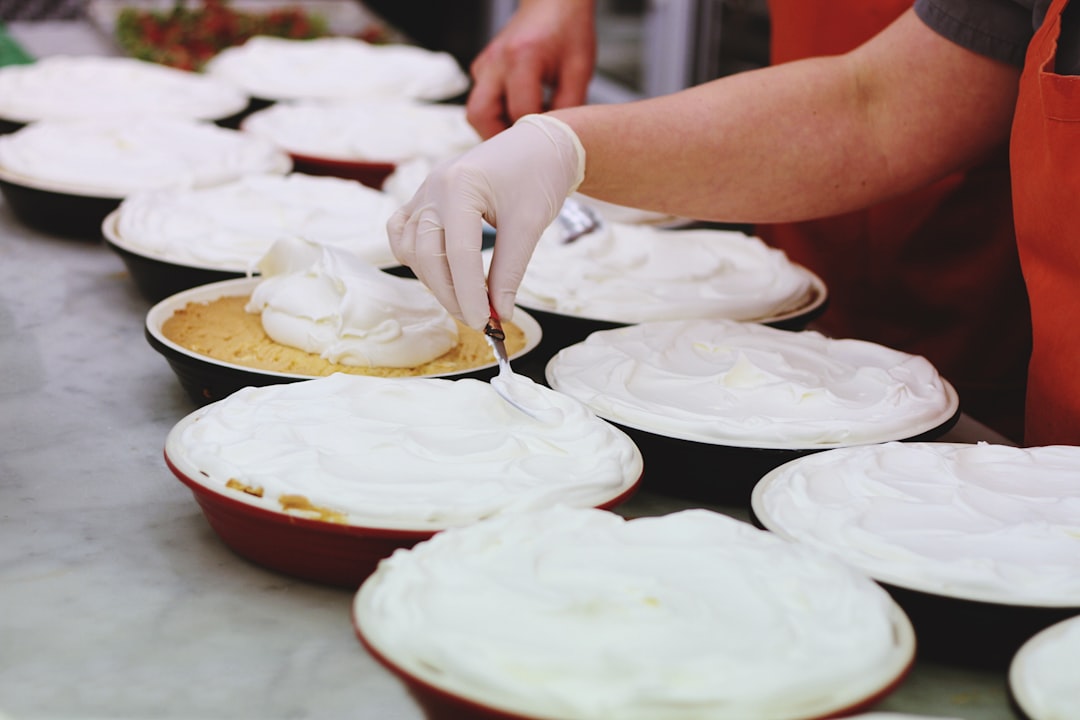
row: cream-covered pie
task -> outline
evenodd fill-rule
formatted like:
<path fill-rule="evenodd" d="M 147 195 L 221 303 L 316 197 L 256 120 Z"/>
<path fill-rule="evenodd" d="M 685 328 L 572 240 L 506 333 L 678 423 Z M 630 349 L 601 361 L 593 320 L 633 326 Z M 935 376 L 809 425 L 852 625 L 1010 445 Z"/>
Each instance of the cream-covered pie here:
<path fill-rule="evenodd" d="M 293 173 L 288 175 L 265 174 L 249 175 L 218 186 L 178 190 L 145 190 L 128 195 L 108 222 L 116 243 L 127 250 L 170 262 L 240 272 L 251 272 L 277 239 L 298 238 L 355 253 L 368 262 L 382 268 L 397 265 L 388 241 L 385 223 L 398 206 L 396 199 L 353 180 Z"/>
<path fill-rule="evenodd" d="M 599 229 L 566 244 L 558 221 L 543 232 L 524 275 L 517 299 L 523 307 L 571 316 L 621 323 L 700 318 L 724 318 L 755 321 L 782 315 L 806 305 L 814 292 L 823 292 L 819 281 L 810 271 L 790 261 L 782 251 L 767 246 L 762 240 L 736 231 L 709 229 L 677 230 L 605 221 Z"/>
<path fill-rule="evenodd" d="M 712 444 L 761 448 L 814 449 L 911 438 L 941 426 L 956 414 L 959 401 L 952 387 L 927 359 L 866 341 L 830 338 L 813 331 L 796 332 L 729 320 L 690 320 L 648 323 L 594 332 L 584 341 L 560 350 L 550 361 L 545 372 L 551 386 L 581 400 L 605 419 L 662 436 Z"/>
<path fill-rule="evenodd" d="M 389 376 L 450 375 L 494 364 L 494 357 L 482 333 L 456 322 L 421 282 L 383 272 L 347 250 L 293 238 L 279 239 L 259 262 L 259 278 L 221 283 L 221 294 L 178 306 L 159 328 L 163 337 L 190 352 L 233 365 L 297 376 L 323 376 L 337 372 Z M 518 323 L 505 323 L 507 352 L 518 353 L 527 346 L 526 335 Z M 245 288 L 226 292 L 241 282 Z"/>
<path fill-rule="evenodd" d="M 448 99 L 466 91 L 470 80 L 451 54 L 399 43 L 375 44 L 348 37 L 330 37 L 302 40 L 257 36 L 238 46 L 224 49 L 207 63 L 204 71 L 210 76 L 224 80 L 244 90 L 253 97 L 268 100 L 391 100 L 402 99 L 430 101 Z"/>
<path fill-rule="evenodd" d="M 180 189 L 210 186 L 232 181 L 246 174 L 289 172 L 292 163 L 285 153 L 267 140 L 204 122 L 157 117 L 141 117 L 132 119 L 41 120 L 0 138 L 0 177 L 10 182 L 56 192 L 120 199 L 133 192 L 148 189 Z"/>
<path fill-rule="evenodd" d="M 832 450 L 791 461 L 768 474 L 754 490 L 753 504 L 764 525 L 799 542 L 830 553 L 882 581 L 939 595 L 1011 605 L 1080 607 L 1080 447 L 1058 446 L 1022 448 L 984 443 L 889 443 Z"/>
<path fill-rule="evenodd" d="M 394 552 L 361 587 L 354 601 L 354 621 L 360 638 L 392 667 L 439 692 L 520 718 L 663 720 L 821 717 L 856 705 L 902 676 L 914 653 L 910 623 L 880 586 L 829 556 L 789 542 L 719 513 L 699 509 L 629 520 L 602 510 L 556 507 L 498 517 L 442 532 L 408 550 Z"/>
<path fill-rule="evenodd" d="M 439 159 L 458 154 L 479 143 L 480 137 L 469 124 L 463 106 L 426 104 L 402 100 L 381 102 L 365 101 L 331 102 L 303 101 L 276 104 L 247 116 L 242 124 L 243 131 L 273 143 L 289 153 L 315 159 L 351 162 L 399 163 L 419 158 Z"/>
<path fill-rule="evenodd" d="M 541 422 L 510 405 L 486 382 L 471 379 L 387 378 L 337 374 L 308 381 L 241 390 L 197 411 L 175 427 L 167 439 L 166 455 L 185 475 L 223 494 L 262 508 L 353 525 L 431 531 L 469 523 L 484 517 L 560 504 L 589 507 L 610 502 L 632 490 L 643 468 L 639 451 L 629 438 L 575 401 L 538 385 L 535 392 L 555 417 Z"/>
<path fill-rule="evenodd" d="M 123 121 L 145 116 L 203 120 L 221 120 L 239 113 L 248 105 L 248 96 L 234 85 L 223 80 L 132 58 L 60 55 L 41 58 L 32 64 L 0 66 L 0 119 L 25 123 L 41 120 L 63 120 L 111 118 Z"/>
<path fill-rule="evenodd" d="M 1077 669 L 1080 665 L 1080 615 L 1061 621 L 1041 631 L 1024 643 L 1011 662 L 1009 669 L 1009 685 L 1014 699 L 1026 718 L 1033 720 L 1059 720 L 1072 717 L 1080 706 L 1080 684 L 1077 680 Z"/>

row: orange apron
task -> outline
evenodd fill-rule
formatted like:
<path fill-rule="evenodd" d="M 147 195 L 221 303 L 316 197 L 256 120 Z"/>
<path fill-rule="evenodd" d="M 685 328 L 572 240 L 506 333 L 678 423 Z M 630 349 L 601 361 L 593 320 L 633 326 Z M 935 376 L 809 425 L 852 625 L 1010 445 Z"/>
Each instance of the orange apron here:
<path fill-rule="evenodd" d="M 1080 444 L 1080 290 L 1080 77 L 1055 75 L 1053 71 L 1062 11 L 1068 0 L 1054 0 L 1042 25 L 1029 45 L 1012 132 L 1011 151 L 1016 228 L 1021 262 L 1028 285 L 1033 321 L 1033 349 L 1029 374 L 1025 441 L 1027 445 Z"/>
<path fill-rule="evenodd" d="M 813 327 L 835 337 L 856 337 L 927 357 L 958 390 L 963 411 L 1018 442 L 1022 437 L 1025 380 L 1030 349 L 1030 317 L 1013 231 L 1007 149 L 1004 143 L 994 157 L 979 167 L 953 175 L 925 189 L 858 212 L 802 223 L 759 226 L 755 232 L 822 277 L 830 292 L 830 307 Z M 810 56 L 844 53 L 873 36 L 910 7 L 911 0 L 769 0 L 772 28 L 772 61 L 782 62 Z"/>

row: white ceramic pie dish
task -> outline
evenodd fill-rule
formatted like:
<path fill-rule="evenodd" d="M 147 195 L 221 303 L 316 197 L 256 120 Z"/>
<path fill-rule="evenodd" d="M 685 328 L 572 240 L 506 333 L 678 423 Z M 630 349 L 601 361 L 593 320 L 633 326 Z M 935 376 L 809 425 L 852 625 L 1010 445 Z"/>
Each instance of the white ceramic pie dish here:
<path fill-rule="evenodd" d="M 221 281 L 184 290 L 161 300 L 149 309 L 145 321 L 145 334 L 149 344 L 165 358 L 192 400 L 199 404 L 217 401 L 246 386 L 261 386 L 309 380 L 317 376 L 259 369 L 216 359 L 184 347 L 166 337 L 162 331 L 163 324 L 177 311 L 192 303 L 205 303 L 226 296 L 249 296 L 261 279 L 259 276 Z M 522 350 L 511 354 L 511 359 L 524 358 L 539 344 L 542 334 L 540 324 L 525 311 L 517 311 L 512 321 L 525 332 L 526 345 Z M 418 377 L 487 378 L 497 372 L 497 365 L 493 357 L 482 364 L 450 374 Z"/>

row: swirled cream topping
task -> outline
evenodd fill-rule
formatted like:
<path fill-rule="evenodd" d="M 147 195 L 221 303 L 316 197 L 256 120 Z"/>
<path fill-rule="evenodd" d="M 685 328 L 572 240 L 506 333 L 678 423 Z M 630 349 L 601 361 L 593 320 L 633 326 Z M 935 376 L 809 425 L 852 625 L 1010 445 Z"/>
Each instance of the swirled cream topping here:
<path fill-rule="evenodd" d="M 356 38 L 331 37 L 308 40 L 293 40 L 261 36 L 250 39 L 241 46 L 225 49 L 208 62 L 205 73 L 234 84 L 255 97 L 270 100 L 295 100 L 306 99 L 329 100 L 354 99 L 387 100 L 401 99 L 424 100 L 444 100 L 460 94 L 468 88 L 469 78 L 451 54 L 404 44 L 371 44 Z"/>
<path fill-rule="evenodd" d="M 285 153 L 266 140 L 204 122 L 161 118 L 138 118 L 127 120 L 41 120 L 0 138 L 0 171 L 10 180 L 50 190 L 105 197 L 121 197 L 143 189 L 177 189 L 211 186 L 231 181 L 246 174 L 288 172 L 292 164 Z"/>
<path fill-rule="evenodd" d="M 556 222 L 544 232 L 526 270 L 517 299 L 523 307 L 562 314 L 623 323 L 719 317 L 741 320 L 760 320 L 791 310 L 805 302 L 811 290 L 812 274 L 790 261 L 782 251 L 770 247 L 759 239 L 738 232 L 719 230 L 676 230 L 608 222 L 597 232 L 589 233 L 568 244 L 563 242 L 562 230 Z"/>
<path fill-rule="evenodd" d="M 711 511 L 695 510 L 629 520 L 602 510 L 555 508 L 495 518 L 447 531 L 383 561 L 354 598 L 354 619 L 364 639 L 391 662 L 436 687 L 503 711 L 570 720 L 661 720 L 820 717 L 873 693 L 903 671 L 912 654 L 910 625 L 885 592 L 868 578 L 818 552 L 782 540 L 751 525 Z"/>
<path fill-rule="evenodd" d="M 249 102 L 247 96 L 235 86 L 220 79 L 131 58 L 87 56 L 50 56 L 29 64 L 0 67 L 0 117 L 17 122 L 29 122 L 46 119 L 114 118 L 122 121 L 145 115 L 206 120 L 222 119 L 243 111 Z"/>
<path fill-rule="evenodd" d="M 1012 604 L 1080 606 L 1080 448 L 1068 446 L 1021 448 L 990 444 L 890 443 L 879 445 L 838 449 L 795 460 L 770 474 L 755 493 L 754 504 L 769 528 L 839 557 L 883 581 L 945 595 Z"/>
<path fill-rule="evenodd" d="M 1026 717 L 1039 719 L 1068 718 L 1073 716 L 1080 705 L 1080 685 L 1077 681 L 1077 669 L 1080 665 L 1080 615 L 1057 623 L 1040 632 L 1023 645 L 1010 666 L 1009 681 L 1014 695 Z"/>
<path fill-rule="evenodd" d="M 287 175 L 248 175 L 220 186 L 180 190 L 151 190 L 132 193 L 121 203 L 116 214 L 114 230 L 118 244 L 133 251 L 177 263 L 244 272 L 253 270 L 261 257 L 281 238 L 300 238 L 352 252 L 375 266 L 388 267 L 398 264 L 390 248 L 385 223 L 400 204 L 392 197 L 355 181 L 332 177 L 319 177 L 294 173 Z"/>
<path fill-rule="evenodd" d="M 417 158 L 438 159 L 461 153 L 478 143 L 481 139 L 466 120 L 464 106 L 434 105 L 403 101 L 387 102 L 354 101 L 329 103 L 323 102 L 279 103 L 248 116 L 242 125 L 244 131 L 273 143 L 290 153 L 330 160 L 397 163 Z"/>
<path fill-rule="evenodd" d="M 287 238 L 276 241 L 258 265 L 262 277 L 245 308 L 248 312 L 261 314 L 262 326 L 271 340 L 318 355 L 329 361 L 345 365 L 380 367 L 415 367 L 443 355 L 458 343 L 457 323 L 420 281 L 387 274 L 350 252 L 294 238 Z"/>
<path fill-rule="evenodd" d="M 952 417 L 958 407 L 955 393 L 926 359 L 865 341 L 832 339 L 813 331 L 796 332 L 727 320 L 691 320 L 649 323 L 598 332 L 556 354 L 547 367 L 547 379 L 553 388 L 582 400 L 603 418 L 664 436 L 725 445 L 776 448 L 815 448 L 903 439 L 934 429 Z"/>
<path fill-rule="evenodd" d="M 509 405 L 485 382 L 471 379 L 389 378 L 337 374 L 296 383 L 242 390 L 201 409 L 173 429 L 167 442 L 168 457 L 190 476 L 225 493 L 230 478 L 261 491 L 261 498 L 244 493 L 244 500 L 280 512 L 283 496 L 302 495 L 313 504 L 339 512 L 349 524 L 424 530 L 455 526 L 500 513 L 546 507 L 556 503 L 587 507 L 607 503 L 631 489 L 643 469 L 639 451 L 629 438 L 575 401 L 545 388 L 548 405 L 562 414 L 560 423 L 539 422 Z"/>

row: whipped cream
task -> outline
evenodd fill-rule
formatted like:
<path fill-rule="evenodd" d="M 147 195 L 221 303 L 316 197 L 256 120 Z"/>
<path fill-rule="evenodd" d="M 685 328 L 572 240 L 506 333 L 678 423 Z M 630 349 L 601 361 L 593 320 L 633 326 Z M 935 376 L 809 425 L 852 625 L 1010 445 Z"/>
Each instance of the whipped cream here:
<path fill-rule="evenodd" d="M 888 443 L 882 445 L 839 449 L 801 458 L 772 471 L 755 490 L 754 505 L 766 526 L 810 546 L 832 553 L 880 580 L 937 594 L 1009 604 L 1080 606 L 1080 486 L 1080 448 L 1065 446 L 1022 448 L 988 444 Z"/>
<path fill-rule="evenodd" d="M 123 57 L 61 56 L 43 58 L 31 64 L 0 67 L 0 117 L 19 123 L 46 119 L 114 118 L 122 121 L 145 115 L 206 120 L 223 119 L 244 110 L 248 103 L 248 97 L 235 86 L 222 80 L 149 62 Z"/>
<path fill-rule="evenodd" d="M 831 339 L 813 331 L 795 332 L 727 320 L 692 320 L 649 323 L 595 332 L 584 341 L 561 350 L 549 362 L 546 372 L 550 386 L 583 401 L 603 418 L 660 435 L 714 444 L 770 448 L 815 448 L 903 439 L 934 429 L 952 417 L 958 405 L 954 390 L 925 358 L 864 341 Z"/>
<path fill-rule="evenodd" d="M 143 189 L 178 189 L 216 185 L 234 180 L 246 174 L 287 172 L 292 168 L 288 156 L 270 142 L 247 134 L 198 121 L 145 117 L 121 121 L 105 119 L 72 121 L 41 120 L 0 138 L 0 172 L 11 181 L 57 191 L 105 197 L 121 197 Z"/>
<path fill-rule="evenodd" d="M 424 157 L 416 157 L 396 164 L 393 170 L 385 179 L 380 189 L 394 198 L 400 206 L 412 199 L 434 167 L 435 160 Z"/>
<path fill-rule="evenodd" d="M 151 190 L 135 192 L 125 198 L 117 210 L 111 231 L 117 244 L 136 252 L 176 263 L 249 273 L 277 239 L 293 237 L 350 251 L 375 266 L 386 267 L 398 265 L 389 246 L 385 223 L 400 204 L 392 197 L 353 180 L 295 174 L 285 175 L 249 175 L 219 186 L 181 190 Z"/>
<path fill-rule="evenodd" d="M 910 625 L 885 592 L 868 578 L 825 556 L 718 513 L 699 509 L 628 521 L 607 511 L 556 507 L 490 519 L 445 532 L 382 561 L 354 599 L 354 619 L 363 638 L 380 654 L 419 679 L 464 698 L 522 716 L 566 719 L 679 720 L 691 718 L 820 717 L 875 693 L 904 671 L 913 653 Z"/>
<path fill-rule="evenodd" d="M 610 222 L 566 245 L 557 221 L 542 234 L 522 281 L 517 301 L 524 307 L 561 314 L 622 323 L 714 317 L 756 321 L 791 311 L 807 301 L 813 277 L 809 271 L 791 262 L 782 251 L 768 246 L 760 239 L 737 232 L 707 229 L 697 230 L 675 230 Z"/>
<path fill-rule="evenodd" d="M 383 272 L 351 252 L 295 238 L 286 238 L 276 241 L 257 266 L 263 278 L 254 289 L 246 306 L 248 312 L 261 314 L 262 325 L 268 336 L 278 343 L 316 354 L 331 362 L 353 366 L 384 367 L 415 367 L 439 357 L 458 344 L 458 328 L 455 321 L 424 285 L 417 280 L 399 277 Z"/>
<path fill-rule="evenodd" d="M 371 44 L 359 39 L 343 37 L 331 37 L 308 40 L 292 40 L 259 35 L 239 46 L 225 49 L 209 61 L 204 70 L 208 75 L 225 80 L 243 89 L 255 97 L 270 100 L 316 99 L 321 100 L 356 99 L 387 100 L 399 99 L 432 100 L 448 99 L 467 90 L 470 80 L 451 54 L 403 44 Z"/>
<path fill-rule="evenodd" d="M 1077 681 L 1077 669 L 1080 665 L 1080 616 L 1055 623 L 1037 634 L 1023 645 L 1010 666 L 1009 681 L 1014 695 L 1026 717 L 1036 720 L 1062 719 L 1073 717 L 1080 706 L 1080 685 Z"/>
<path fill-rule="evenodd" d="M 290 384 L 243 389 L 192 414 L 172 430 L 167 441 L 168 458 L 190 477 L 224 493 L 230 478 L 263 490 L 261 499 L 236 491 L 239 500 L 280 512 L 282 495 L 304 495 L 311 503 L 344 513 L 349 524 L 421 530 L 444 528 L 507 512 L 546 507 L 556 503 L 587 507 L 606 503 L 629 491 L 642 473 L 641 455 L 629 438 L 573 400 L 538 385 L 550 409 L 560 412 L 559 422 L 541 422 L 523 414 L 497 395 L 488 383 L 473 379 L 389 378 L 338 374 Z"/>
<path fill-rule="evenodd" d="M 309 102 L 279 103 L 249 115 L 242 123 L 243 132 L 271 141 L 289 153 L 330 160 L 397 163 L 418 158 L 439 159 L 459 154 L 479 143 L 479 135 L 467 122 L 464 106 L 434 105 L 403 101 L 385 102 L 358 101 L 354 102 Z"/>

